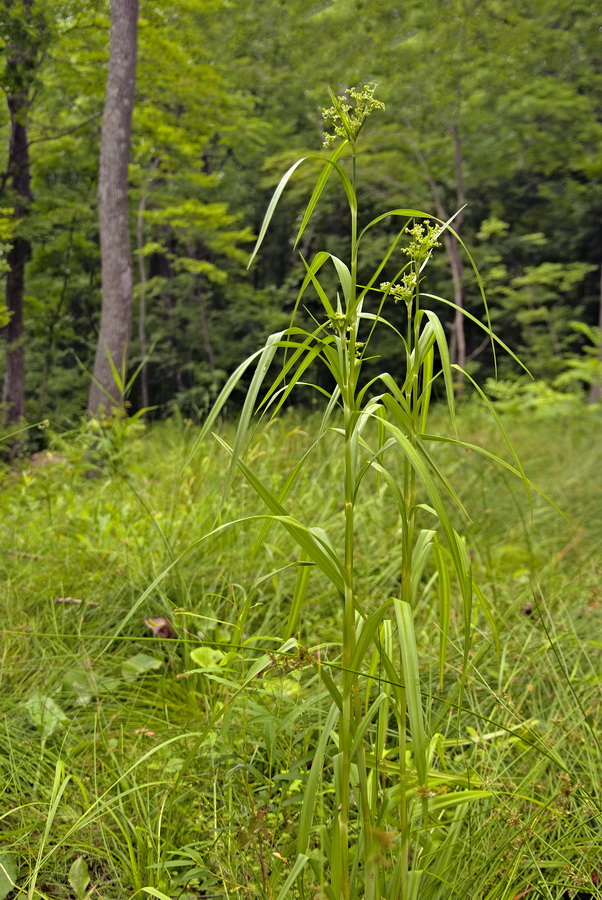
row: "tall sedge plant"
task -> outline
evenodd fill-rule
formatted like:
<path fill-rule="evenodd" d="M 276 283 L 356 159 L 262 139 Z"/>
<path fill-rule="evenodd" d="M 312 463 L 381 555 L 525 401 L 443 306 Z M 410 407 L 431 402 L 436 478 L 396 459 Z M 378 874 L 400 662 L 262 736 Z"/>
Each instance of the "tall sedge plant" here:
<path fill-rule="evenodd" d="M 436 722 L 427 727 L 413 614 L 426 570 L 437 598 L 439 641 L 438 677 L 443 687 L 449 650 L 452 601 L 459 596 L 462 615 L 461 677 L 446 699 L 445 711 L 461 705 L 476 601 L 489 617 L 489 610 L 473 580 L 470 556 L 464 540 L 452 523 L 452 515 L 466 511 L 432 450 L 439 441 L 468 448 L 465 442 L 429 432 L 432 390 L 437 381 L 443 384 L 449 418 L 455 433 L 454 372 L 442 321 L 425 303 L 455 304 L 424 291 L 425 271 L 445 229 L 460 239 L 451 225 L 417 209 L 392 208 L 359 229 L 356 164 L 362 131 L 370 114 L 383 106 L 369 86 L 335 97 L 324 115 L 332 129 L 325 142 L 334 147 L 328 155 L 301 158 L 284 174 L 269 204 L 252 257 L 258 253 L 284 188 L 297 169 L 305 163 L 316 163 L 321 169 L 296 235 L 298 244 L 331 177 L 337 178 L 348 204 L 350 229 L 347 260 L 321 250 L 304 262 L 305 272 L 294 310 L 311 289 L 321 304 L 322 318 L 311 332 L 295 324 L 269 338 L 264 347 L 244 362 L 227 382 L 199 437 L 209 432 L 234 386 L 250 366 L 256 365 L 231 451 L 226 490 L 238 468 L 269 510 L 261 535 L 276 522 L 294 538 L 300 549 L 300 565 L 282 651 L 291 649 L 312 566 L 322 571 L 341 601 L 342 623 L 340 677 L 316 658 L 314 664 L 333 702 L 316 749 L 298 825 L 297 858 L 278 896 L 284 898 L 309 865 L 318 877 L 329 900 L 392 898 L 432 898 L 448 896 L 447 873 L 468 806 L 489 793 L 470 772 L 449 772 L 436 765 L 444 743 Z M 243 459 L 252 417 L 257 408 L 278 412 L 313 364 L 325 366 L 336 386 L 326 405 L 317 445 L 329 429 L 340 439 L 344 463 L 341 485 L 344 525 L 342 546 L 336 547 L 325 531 L 301 521 L 288 499 L 308 455 L 303 457 L 277 496 L 260 480 Z M 362 483 L 373 471 L 394 497 L 401 523 L 398 594 L 383 598 L 378 609 L 366 609 L 356 589 L 356 516 Z M 365 384 L 361 378 L 375 329 L 384 327 L 394 331 L 405 368 L 400 381 L 383 371 Z M 358 282 L 360 253 L 367 236 L 387 218 L 400 224 L 381 260 L 362 260 L 362 271 L 371 263 L 371 274 L 366 284 Z M 327 756 L 331 756 L 334 798 L 327 821 L 318 828 L 314 822 L 315 799 Z M 526 480 L 516 456 L 512 465 L 479 448 L 472 447 Z M 485 303 L 485 324 L 463 310 L 497 344 L 511 352 L 491 331 Z M 325 288 L 327 270 L 334 269 L 337 285 L 334 295 Z M 277 376 L 266 379 L 277 352 L 284 354 Z M 397 268 L 392 281 L 384 281 L 384 271 Z M 401 479 L 393 464 L 395 456 L 401 459 Z"/>

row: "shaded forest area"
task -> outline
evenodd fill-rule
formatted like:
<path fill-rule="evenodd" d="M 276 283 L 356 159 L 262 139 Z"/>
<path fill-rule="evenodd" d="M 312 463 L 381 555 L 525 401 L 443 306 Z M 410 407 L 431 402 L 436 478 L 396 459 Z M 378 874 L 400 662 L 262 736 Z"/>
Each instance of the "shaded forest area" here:
<path fill-rule="evenodd" d="M 248 274 L 245 265 L 279 174 L 303 154 L 322 153 L 322 107 L 328 104 L 327 84 L 338 94 L 348 86 L 374 83 L 386 109 L 375 116 L 364 144 L 360 174 L 360 226 L 390 206 L 412 206 L 453 221 L 481 270 L 497 335 L 524 358 L 541 390 L 598 395 L 600 371 L 600 287 L 602 199 L 602 67 L 600 49 L 602 17 L 592 0 L 441 0 L 427 4 L 418 0 L 334 0 L 313 4 L 296 0 L 179 0 L 166 4 L 141 3 L 129 183 L 131 245 L 134 256 L 134 319 L 129 373 L 135 377 L 129 399 L 134 408 L 152 405 L 156 415 L 203 413 L 234 366 L 256 348 L 266 335 L 287 325 L 304 272 L 298 251 L 308 257 L 318 248 L 344 256 L 348 226 L 343 198 L 333 189 L 295 251 L 290 236 L 313 184 L 311 166 L 291 180 L 260 255 Z M 109 50 L 110 3 L 85 0 L 4 0 L 0 13 L 1 83 L 7 100 L 0 109 L 0 271 L 8 296 L 23 279 L 23 334 L 16 314 L 3 322 L 2 379 L 14 351 L 24 354 L 26 417 L 65 421 L 85 411 L 99 327 L 101 292 L 97 197 L 100 140 Z M 480 318 L 479 290 L 464 252 L 449 234 L 432 266 L 430 289 Z M 493 359 L 479 328 L 450 305 L 446 317 L 453 360 L 483 380 L 493 373 Z M 509 358 L 501 361 L 495 397 L 526 399 L 525 380 Z M 367 268 L 390 239 L 385 221 L 381 235 L 365 240 L 360 261 Z M 377 349 L 394 375 L 398 363 L 385 339 Z"/>

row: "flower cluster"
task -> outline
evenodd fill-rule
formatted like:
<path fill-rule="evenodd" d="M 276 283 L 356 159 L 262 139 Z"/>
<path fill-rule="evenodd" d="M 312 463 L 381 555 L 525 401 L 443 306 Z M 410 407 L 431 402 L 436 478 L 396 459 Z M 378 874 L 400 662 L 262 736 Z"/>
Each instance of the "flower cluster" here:
<path fill-rule="evenodd" d="M 417 277 L 415 272 L 413 272 L 402 276 L 402 280 L 401 284 L 393 284 L 386 282 L 381 283 L 380 288 L 391 295 L 396 303 L 402 301 L 409 307 L 412 303 L 417 284 Z"/>
<path fill-rule="evenodd" d="M 328 317 L 330 325 L 334 331 L 341 331 L 346 325 L 346 319 L 345 315 L 341 312 L 333 312 L 333 314 Z"/>
<path fill-rule="evenodd" d="M 374 98 L 375 85 L 365 85 L 360 91 L 355 88 L 348 89 L 345 94 L 333 99 L 333 106 L 322 110 L 323 119 L 332 126 L 333 133 L 324 132 L 324 146 L 328 147 L 340 137 L 355 143 L 363 124 L 374 109 L 385 109 L 384 103 Z M 354 101 L 354 105 L 348 102 L 350 100 Z"/>
<path fill-rule="evenodd" d="M 416 223 L 410 228 L 406 228 L 406 233 L 411 236 L 411 240 L 408 246 L 401 251 L 406 254 L 420 266 L 429 259 L 432 254 L 433 249 L 440 246 L 439 238 L 443 230 L 441 226 L 428 223 Z"/>

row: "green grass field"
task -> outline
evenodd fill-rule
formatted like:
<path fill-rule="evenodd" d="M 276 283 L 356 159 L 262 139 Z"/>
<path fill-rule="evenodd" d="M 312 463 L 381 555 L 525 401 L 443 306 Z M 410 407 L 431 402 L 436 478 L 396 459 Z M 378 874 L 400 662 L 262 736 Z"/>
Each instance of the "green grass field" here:
<path fill-rule="evenodd" d="M 316 567 L 299 566 L 299 548 L 281 524 L 263 518 L 267 509 L 239 474 L 221 507 L 227 453 L 213 437 L 197 446 L 195 426 L 170 422 L 110 437 L 93 447 L 84 429 L 53 443 L 53 450 L 0 472 L 0 898 L 222 898 L 328 897 L 333 844 L 326 823 L 332 818 L 339 753 L 328 737 L 333 693 L 325 687 L 324 669 L 336 687 L 341 677 L 341 605 L 332 585 Z M 583 407 L 566 414 L 504 419 L 528 475 L 559 509 L 488 459 L 444 444 L 437 458 L 472 517 L 461 525 L 484 601 L 472 608 L 468 659 L 463 673 L 457 590 L 452 582 L 448 657 L 441 684 L 438 659 L 441 636 L 432 562 L 421 571 L 413 613 L 430 771 L 428 796 L 407 785 L 408 809 L 429 803 L 429 826 L 416 839 L 426 860 L 437 847 L 440 868 L 415 896 L 517 899 L 602 896 L 601 755 L 602 541 L 602 413 Z M 398 843 L 396 757 L 377 752 L 394 722 L 386 713 L 390 678 L 375 652 L 362 658 L 364 731 L 354 739 L 365 743 L 376 814 L 371 851 L 382 869 L 384 898 Z M 400 518 L 387 483 L 369 471 L 356 510 L 355 591 L 367 616 L 399 589 Z M 343 540 L 340 452 L 327 434 L 290 491 L 296 515 L 307 525 L 324 529 L 335 547 Z M 288 413 L 256 433 L 245 458 L 274 494 L 281 489 L 319 427 L 317 418 L 302 411 Z M 484 413 L 467 404 L 458 417 L 462 438 L 505 455 L 504 444 Z M 161 616 L 171 621 L 176 637 L 156 636 L 150 626 Z M 352 794 L 349 839 L 351 848 L 362 839 Z M 298 854 L 298 828 L 309 828 L 305 863 Z M 393 640 L 397 625 L 392 613 L 378 640 Z M 218 433 L 229 442 L 233 434 L 226 425 Z M 311 792 L 312 820 L 307 819 L 307 792 Z"/>

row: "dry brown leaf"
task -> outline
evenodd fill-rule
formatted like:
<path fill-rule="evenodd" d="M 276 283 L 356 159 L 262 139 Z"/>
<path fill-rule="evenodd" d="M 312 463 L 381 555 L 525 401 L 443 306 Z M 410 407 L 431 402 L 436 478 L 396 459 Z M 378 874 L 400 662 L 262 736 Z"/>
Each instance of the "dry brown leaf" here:
<path fill-rule="evenodd" d="M 170 620 L 162 616 L 144 619 L 144 623 L 152 632 L 155 637 L 166 639 L 172 639 L 176 637 L 176 633 Z"/>
<path fill-rule="evenodd" d="M 80 605 L 85 604 L 89 606 L 95 607 L 99 606 L 97 602 L 84 600 L 78 598 L 68 597 L 64 598 L 58 597 L 53 601 L 56 603 L 70 605 Z"/>

